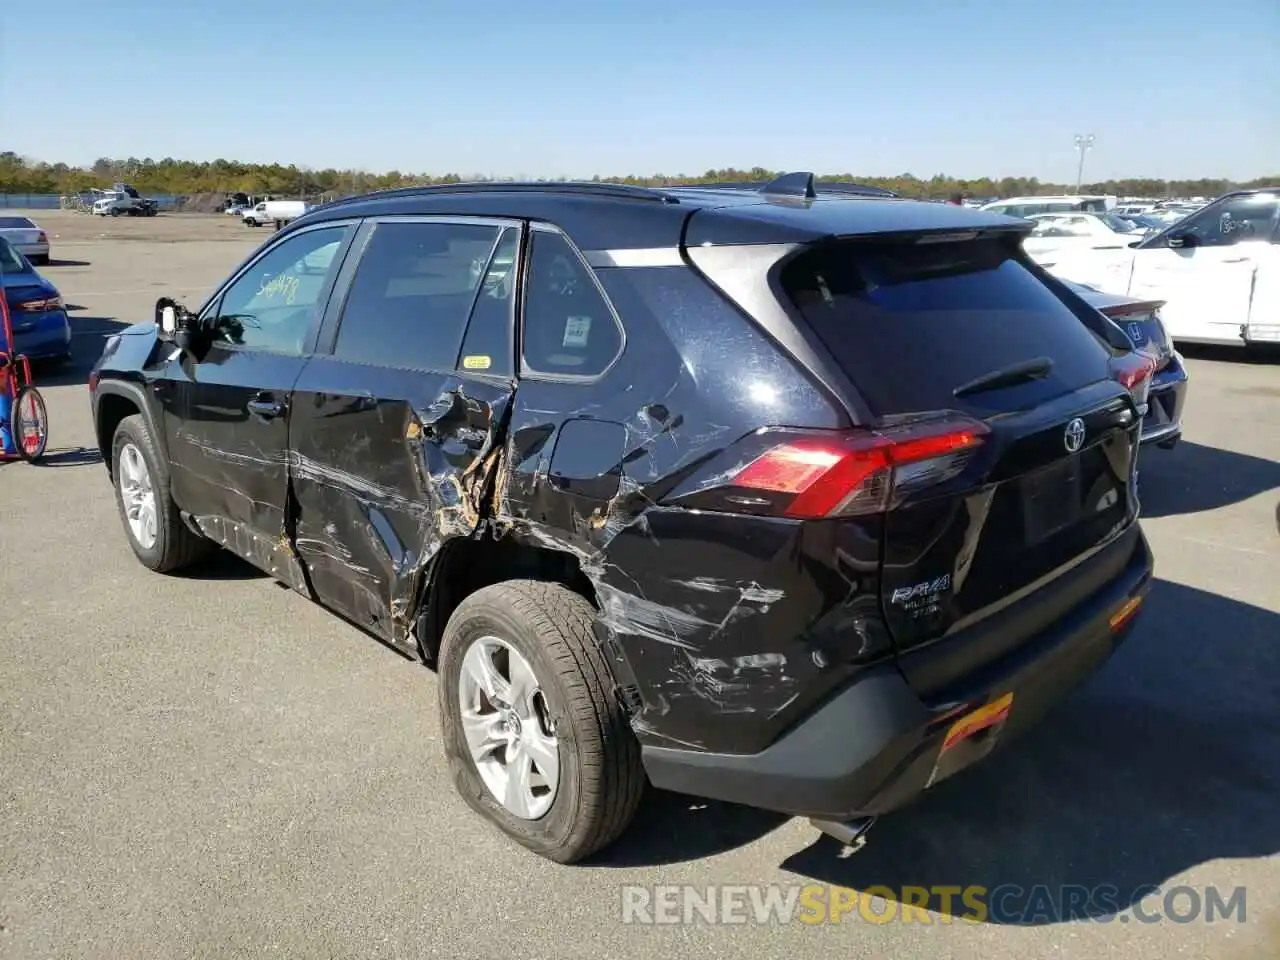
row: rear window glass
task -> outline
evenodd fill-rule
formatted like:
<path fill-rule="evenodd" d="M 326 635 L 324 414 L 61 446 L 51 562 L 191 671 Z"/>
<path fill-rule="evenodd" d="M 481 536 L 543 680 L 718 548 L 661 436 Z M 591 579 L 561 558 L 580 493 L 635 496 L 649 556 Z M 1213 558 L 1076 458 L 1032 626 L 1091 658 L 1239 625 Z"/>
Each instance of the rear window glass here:
<path fill-rule="evenodd" d="M 29 229 L 34 228 L 34 224 L 30 219 L 23 217 L 12 217 L 6 216 L 0 218 L 0 229 Z"/>
<path fill-rule="evenodd" d="M 980 407 L 986 409 L 1034 402 L 1105 378 L 1108 353 L 1079 317 L 1017 260 L 1015 251 L 998 239 L 924 244 L 828 244 L 801 255 L 784 268 L 781 279 L 785 292 L 850 377 L 874 413 L 881 416 L 952 408 Z M 1055 364 L 1044 380 L 955 399 L 954 388 L 1011 364 L 1048 356 Z"/>

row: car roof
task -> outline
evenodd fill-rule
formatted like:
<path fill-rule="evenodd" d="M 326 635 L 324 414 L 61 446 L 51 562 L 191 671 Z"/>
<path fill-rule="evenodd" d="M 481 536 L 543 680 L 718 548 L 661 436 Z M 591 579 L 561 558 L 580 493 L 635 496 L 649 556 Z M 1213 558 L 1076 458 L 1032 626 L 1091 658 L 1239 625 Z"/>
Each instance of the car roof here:
<path fill-rule="evenodd" d="M 287 231 L 330 220 L 383 216 L 452 215 L 507 217 L 556 223 L 584 250 L 667 248 L 686 244 L 804 243 L 828 237 L 974 229 L 1029 230 L 1025 221 L 963 207 L 903 200 L 876 188 L 819 181 L 810 173 L 791 173 L 764 184 L 637 186 L 591 182 L 491 182 L 408 188 L 353 197 L 323 205 L 294 221 Z"/>

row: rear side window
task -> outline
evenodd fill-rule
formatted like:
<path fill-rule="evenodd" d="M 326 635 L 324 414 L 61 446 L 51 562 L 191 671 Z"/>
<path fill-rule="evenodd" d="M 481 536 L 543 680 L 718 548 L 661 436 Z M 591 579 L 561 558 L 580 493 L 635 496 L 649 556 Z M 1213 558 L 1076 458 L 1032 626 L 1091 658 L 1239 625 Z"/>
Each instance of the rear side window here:
<path fill-rule="evenodd" d="M 341 319 L 333 355 L 339 359 L 378 366 L 445 371 L 454 370 L 466 324 L 499 235 L 499 228 L 491 225 L 417 222 L 384 222 L 377 225 L 357 268 Z"/>
<path fill-rule="evenodd" d="M 923 244 L 831 243 L 800 255 L 783 269 L 781 280 L 785 292 L 850 377 L 874 413 L 881 416 L 970 406 L 997 407 L 1014 399 L 1023 403 L 1076 388 L 1105 377 L 1107 352 L 1078 316 L 1016 259 L 1015 249 L 997 239 Z M 953 395 L 954 388 L 1008 365 L 1047 356 L 1055 363 L 1045 380 L 973 396 L 960 403 Z"/>
<path fill-rule="evenodd" d="M 513 326 L 516 280 L 518 265 L 520 231 L 512 226 L 504 230 L 485 271 L 466 332 L 458 365 L 460 369 L 500 376 L 514 375 L 513 358 L 514 334 Z"/>
<path fill-rule="evenodd" d="M 528 277 L 523 316 L 523 372 L 561 377 L 591 377 L 601 375 L 621 353 L 624 339 L 618 321 L 587 266 L 561 234 L 537 230 L 532 236 Z"/>

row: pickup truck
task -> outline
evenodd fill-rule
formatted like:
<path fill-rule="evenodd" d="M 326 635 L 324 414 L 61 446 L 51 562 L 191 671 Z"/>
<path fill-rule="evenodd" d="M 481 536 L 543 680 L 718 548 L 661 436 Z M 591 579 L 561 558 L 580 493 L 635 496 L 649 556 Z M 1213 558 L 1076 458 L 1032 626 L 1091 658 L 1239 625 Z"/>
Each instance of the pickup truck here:
<path fill-rule="evenodd" d="M 1163 302 L 1162 320 L 1173 341 L 1240 346 L 1261 343 L 1280 344 L 1280 190 L 1279 186 L 1231 192 L 1131 247 L 1082 250 L 1058 257 L 1046 268 L 1055 275 L 1108 293 Z"/>
<path fill-rule="evenodd" d="M 131 216 L 154 216 L 157 211 L 157 204 L 152 200 L 141 197 L 134 188 L 126 184 L 114 184 L 112 189 L 104 192 L 92 205 L 92 214 L 102 216 L 118 216 L 123 214 Z"/>

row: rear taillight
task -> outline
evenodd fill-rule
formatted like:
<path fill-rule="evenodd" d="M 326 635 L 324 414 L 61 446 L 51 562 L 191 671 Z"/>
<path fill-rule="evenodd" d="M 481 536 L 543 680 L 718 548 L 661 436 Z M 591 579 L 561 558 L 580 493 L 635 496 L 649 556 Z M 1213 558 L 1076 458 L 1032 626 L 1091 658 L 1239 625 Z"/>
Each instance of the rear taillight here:
<path fill-rule="evenodd" d="M 63 302 L 60 296 L 20 302 L 14 305 L 14 309 L 20 312 L 37 313 L 63 309 Z"/>
<path fill-rule="evenodd" d="M 950 419 L 840 436 L 832 439 L 799 438 L 771 447 L 727 481 L 731 486 L 791 496 L 782 512 L 792 518 L 818 518 L 872 513 L 889 509 L 901 496 L 942 482 L 958 474 L 989 431 L 985 425 L 976 421 Z"/>
<path fill-rule="evenodd" d="M 1151 379 L 1155 369 L 1155 362 L 1144 354 L 1133 352 L 1113 359 L 1111 365 L 1113 377 L 1130 392 L 1139 411 L 1145 415 L 1151 383 Z"/>
<path fill-rule="evenodd" d="M 39 231 L 37 242 L 40 243 L 47 243 L 47 234 L 43 231 Z"/>

